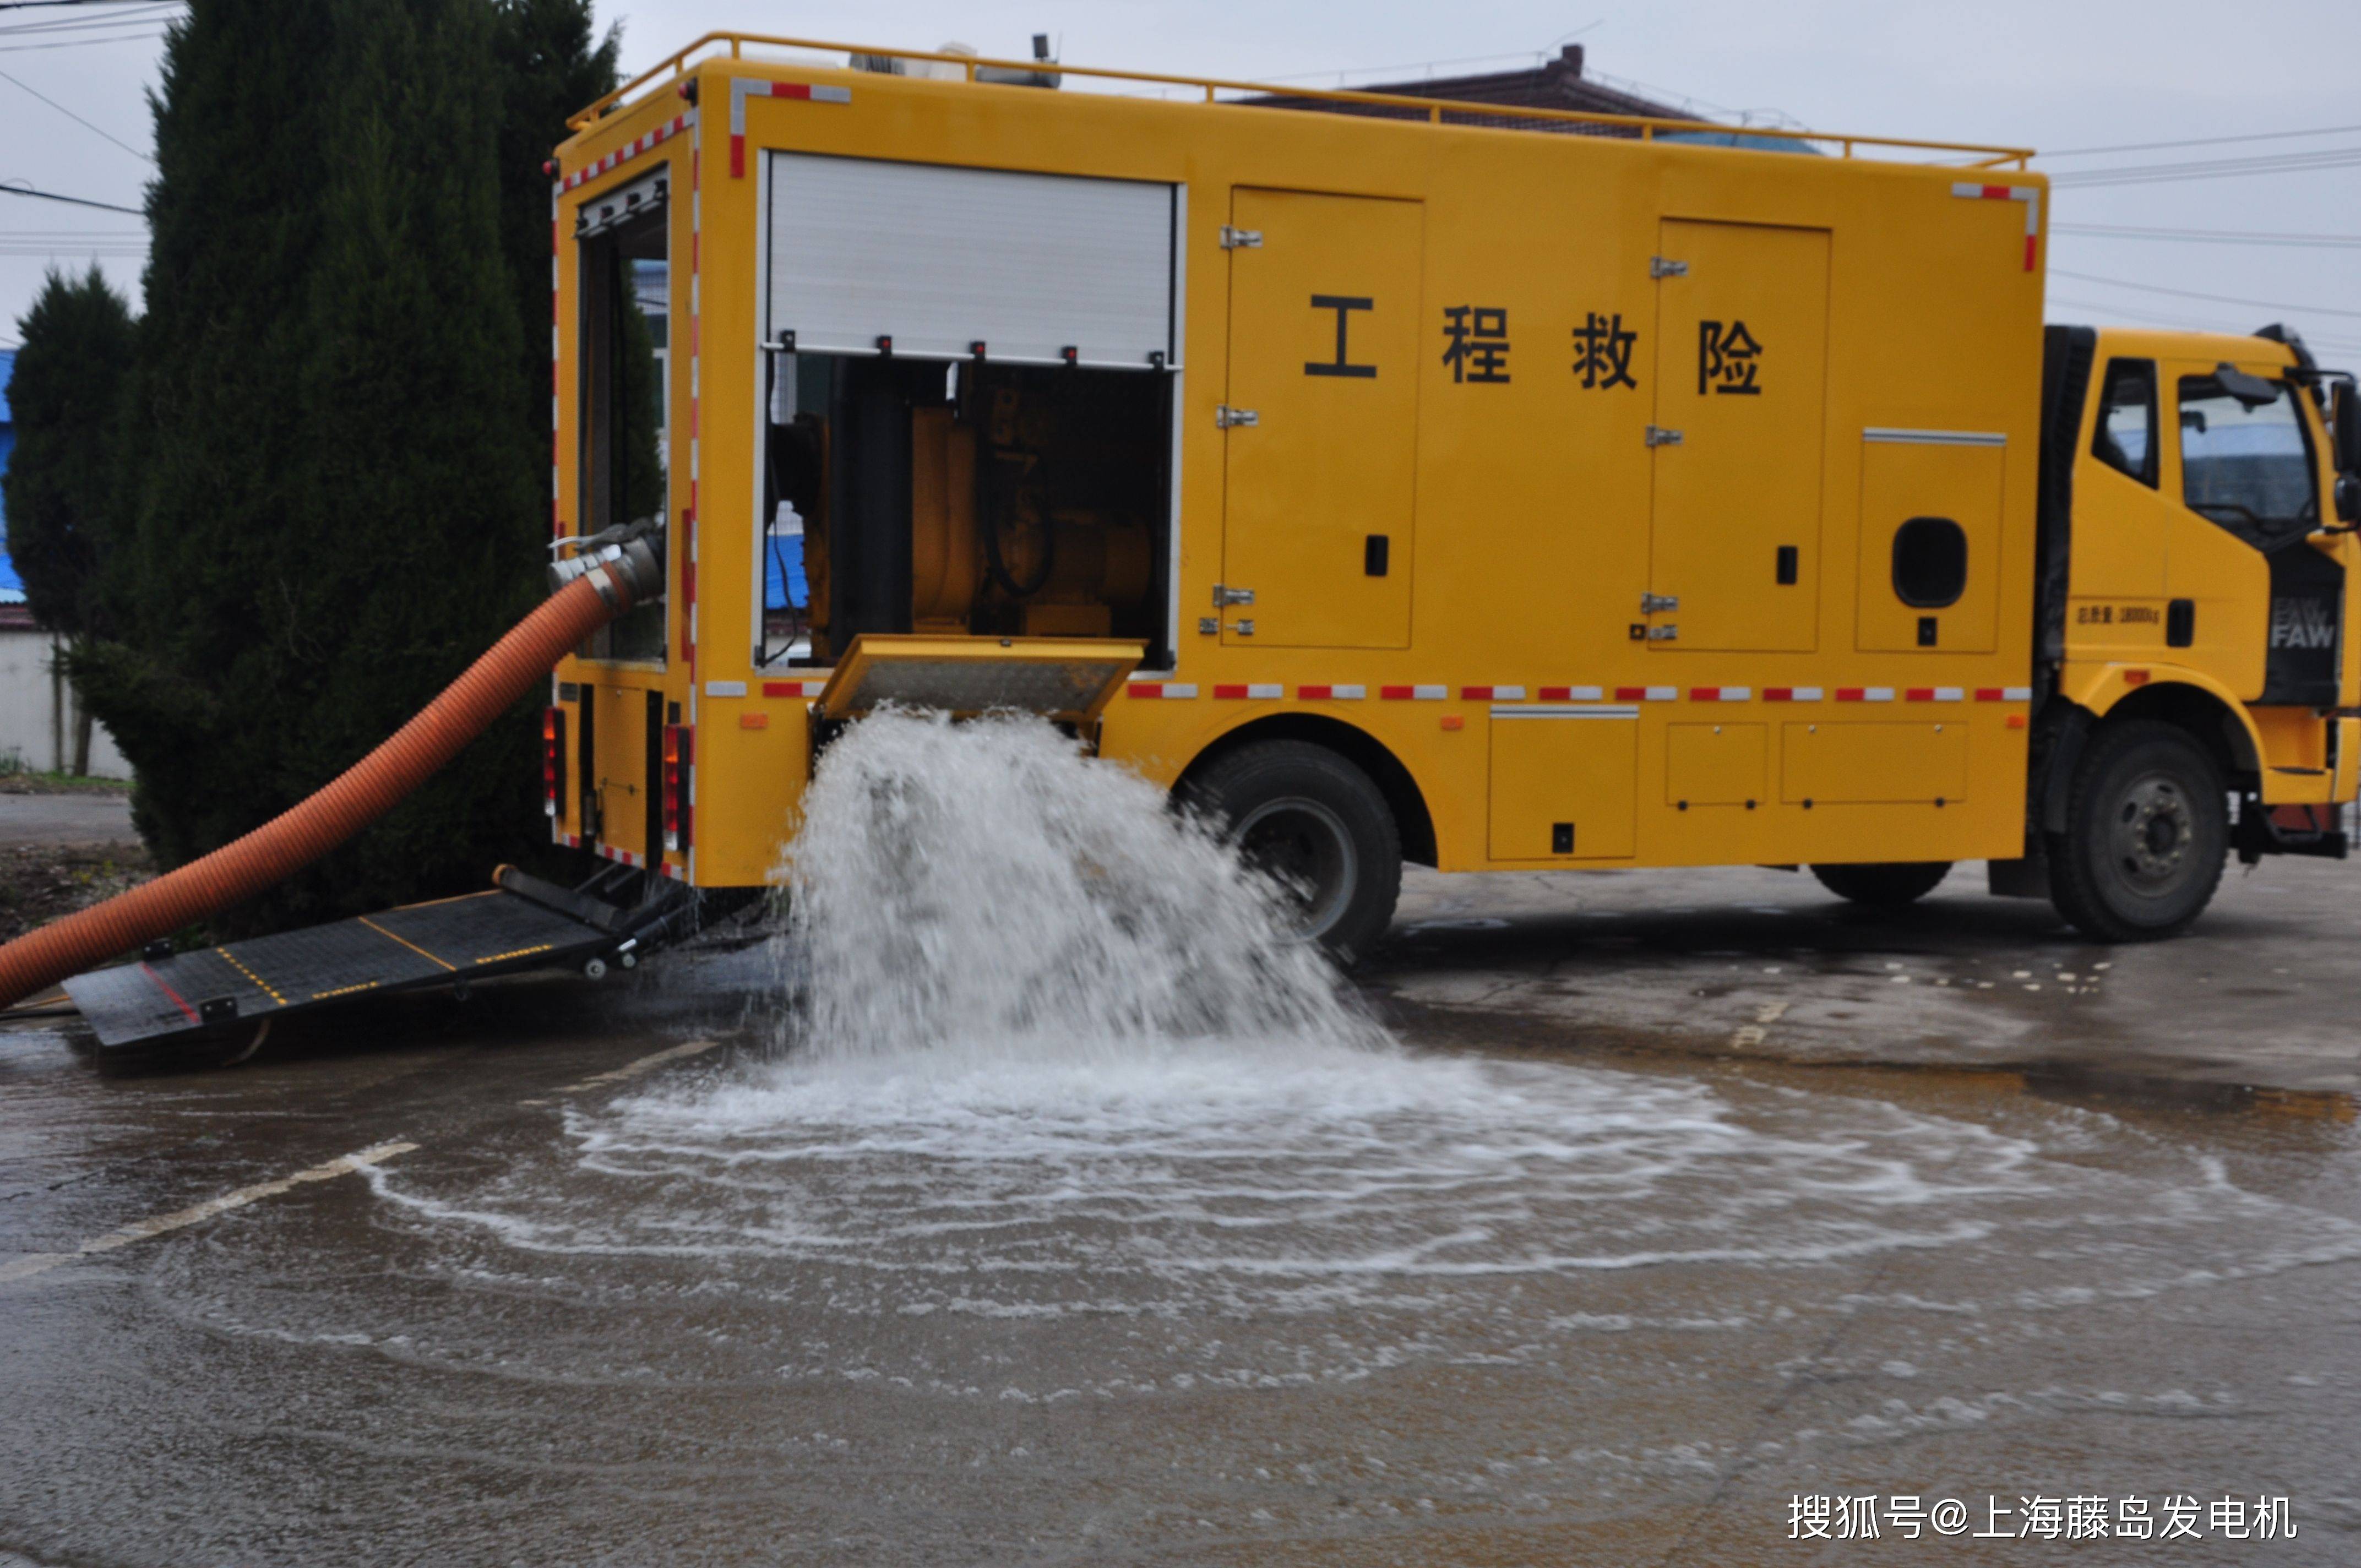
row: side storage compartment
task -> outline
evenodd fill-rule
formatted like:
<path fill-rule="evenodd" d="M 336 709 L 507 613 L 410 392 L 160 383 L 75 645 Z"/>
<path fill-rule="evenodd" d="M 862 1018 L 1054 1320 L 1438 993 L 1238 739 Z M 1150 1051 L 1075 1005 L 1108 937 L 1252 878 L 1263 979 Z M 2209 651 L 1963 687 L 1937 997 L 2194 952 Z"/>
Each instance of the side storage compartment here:
<path fill-rule="evenodd" d="M 1536 706 L 1493 709 L 1489 729 L 1488 854 L 1495 861 L 1626 859 L 1633 854 L 1638 732 L 1637 708 Z"/>
<path fill-rule="evenodd" d="M 1858 557 L 1858 648 L 1863 651 L 1992 652 L 1995 648 L 2005 450 L 1999 437 L 1963 433 L 1872 429 L 1864 434 Z"/>
<path fill-rule="evenodd" d="M 1966 798 L 1969 728 L 1964 722 L 1791 722 L 1783 727 L 1782 798 L 1788 803 L 1819 806 L 1836 804 L 1956 804 Z"/>

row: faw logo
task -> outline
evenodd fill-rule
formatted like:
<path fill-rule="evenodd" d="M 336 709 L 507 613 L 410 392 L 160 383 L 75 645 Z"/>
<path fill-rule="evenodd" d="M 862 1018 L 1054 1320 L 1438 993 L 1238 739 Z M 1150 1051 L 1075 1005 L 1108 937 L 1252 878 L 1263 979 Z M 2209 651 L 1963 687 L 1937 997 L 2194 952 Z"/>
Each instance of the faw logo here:
<path fill-rule="evenodd" d="M 2273 598 L 2269 646 L 2274 649 L 2326 650 L 2336 646 L 2337 624 L 2331 602 L 2312 598 Z"/>

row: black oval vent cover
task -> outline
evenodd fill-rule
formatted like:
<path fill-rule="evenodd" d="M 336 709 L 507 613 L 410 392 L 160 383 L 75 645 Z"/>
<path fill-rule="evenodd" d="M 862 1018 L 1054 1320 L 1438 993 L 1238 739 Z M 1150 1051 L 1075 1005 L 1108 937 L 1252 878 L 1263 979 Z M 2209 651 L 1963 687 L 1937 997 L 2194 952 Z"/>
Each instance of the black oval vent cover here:
<path fill-rule="evenodd" d="M 1952 520 L 1937 517 L 1916 517 L 1903 523 L 1896 531 L 1893 543 L 1892 577 L 1895 594 L 1908 607 L 1939 609 L 1957 602 L 1965 589 L 1968 567 L 1968 541 L 1963 530 Z"/>

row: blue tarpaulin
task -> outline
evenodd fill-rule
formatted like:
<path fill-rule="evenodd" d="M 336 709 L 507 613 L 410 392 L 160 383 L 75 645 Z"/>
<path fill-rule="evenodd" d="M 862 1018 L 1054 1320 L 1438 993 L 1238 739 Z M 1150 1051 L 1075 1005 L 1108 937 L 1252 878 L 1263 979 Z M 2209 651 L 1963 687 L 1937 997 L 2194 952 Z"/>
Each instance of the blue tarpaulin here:
<path fill-rule="evenodd" d="M 0 473 L 5 473 L 15 442 L 13 417 L 6 400 L 6 387 L 13 375 L 16 354 L 15 350 L 0 350 Z M 22 602 L 22 584 L 5 551 L 5 495 L 0 495 L 0 602 Z"/>

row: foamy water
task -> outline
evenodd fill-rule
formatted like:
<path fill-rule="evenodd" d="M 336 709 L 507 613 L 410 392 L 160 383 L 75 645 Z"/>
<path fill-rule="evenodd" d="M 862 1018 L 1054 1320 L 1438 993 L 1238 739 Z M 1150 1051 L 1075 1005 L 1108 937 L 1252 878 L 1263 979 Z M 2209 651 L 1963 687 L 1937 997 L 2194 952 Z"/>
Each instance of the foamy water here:
<path fill-rule="evenodd" d="M 367 1176 L 464 1277 L 504 1290 L 600 1290 L 627 1266 L 638 1303 L 729 1299 L 758 1310 L 766 1366 L 799 1376 L 890 1376 L 971 1392 L 1000 1348 L 889 1333 L 881 1325 L 941 1316 L 1063 1322 L 1051 1372 L 995 1371 L 1023 1394 L 1186 1386 L 1210 1354 L 1238 1381 L 1358 1377 L 1407 1360 L 1532 1356 L 1566 1336 L 1644 1326 L 1697 1332 L 1763 1327 L 1766 1298 L 1888 1299 L 1944 1312 L 2046 1311 L 2361 1255 L 2361 1225 L 2263 1200 L 2198 1165 L 2137 1177 L 2078 1164 L 2076 1113 L 2054 1113 L 2038 1137 L 1866 1099 L 1400 1047 L 1369 1020 L 1314 952 L 1281 936 L 1268 893 L 1140 779 L 1081 757 L 1044 725 L 1012 720 L 961 726 L 895 715 L 866 721 L 834 745 L 808 797 L 791 938 L 807 957 L 807 990 L 782 1013 L 774 1055 L 566 1113 L 564 1140 L 457 1179 L 421 1179 L 415 1162 Z M 1074 1329 L 1146 1318 L 1170 1325 L 1161 1350 Z"/>

